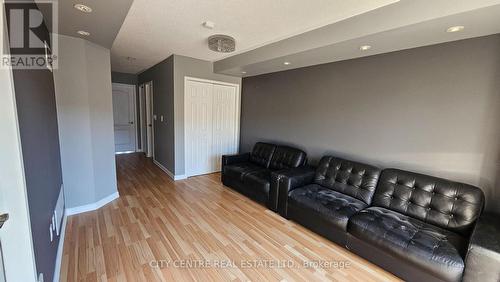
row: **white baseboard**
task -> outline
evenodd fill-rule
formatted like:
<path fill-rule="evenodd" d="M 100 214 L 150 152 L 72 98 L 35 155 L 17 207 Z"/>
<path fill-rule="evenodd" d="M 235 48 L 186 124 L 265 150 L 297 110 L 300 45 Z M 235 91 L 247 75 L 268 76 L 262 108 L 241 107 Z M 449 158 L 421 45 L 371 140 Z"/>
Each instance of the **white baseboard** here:
<path fill-rule="evenodd" d="M 116 199 L 119 198 L 119 194 L 118 191 L 94 203 L 89 204 L 75 207 L 71 208 L 66 208 L 65 212 L 66 216 L 68 216 L 85 212 L 92 211 L 98 209 L 103 206 Z"/>
<path fill-rule="evenodd" d="M 61 231 L 59 236 L 59 240 L 56 258 L 55 267 L 53 278 L 53 282 L 59 282 L 60 280 L 60 275 L 62 259 L 64 243 L 66 226 L 67 220 L 67 216 L 68 215 L 64 214 L 62 223 L 61 227 Z"/>
<path fill-rule="evenodd" d="M 162 164 L 157 161 L 153 159 L 153 163 L 155 164 L 162 170 L 172 179 L 175 181 L 178 180 L 182 180 L 187 178 L 186 175 L 176 175 L 163 166 Z"/>

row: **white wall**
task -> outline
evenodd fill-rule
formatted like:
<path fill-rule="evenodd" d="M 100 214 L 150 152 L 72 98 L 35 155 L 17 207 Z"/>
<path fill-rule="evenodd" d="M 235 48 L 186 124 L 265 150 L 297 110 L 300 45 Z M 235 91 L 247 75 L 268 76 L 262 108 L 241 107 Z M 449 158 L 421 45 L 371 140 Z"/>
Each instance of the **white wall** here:
<path fill-rule="evenodd" d="M 65 191 L 66 209 L 94 203 L 117 192 L 115 160 L 114 155 L 114 143 L 110 57 L 110 50 L 81 39 L 59 35 L 59 68 L 54 71 L 60 140 L 63 177 Z"/>

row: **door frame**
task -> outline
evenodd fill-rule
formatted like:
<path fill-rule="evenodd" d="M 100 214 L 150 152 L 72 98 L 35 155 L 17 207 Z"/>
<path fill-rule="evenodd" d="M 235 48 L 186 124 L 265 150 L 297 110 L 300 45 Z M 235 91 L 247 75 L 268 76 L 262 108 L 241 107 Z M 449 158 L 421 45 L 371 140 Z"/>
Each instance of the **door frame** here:
<path fill-rule="evenodd" d="M 140 133 L 138 137 L 141 141 L 141 147 L 137 146 L 138 148 L 137 152 L 143 152 L 147 154 L 145 150 L 145 141 L 147 141 L 146 132 L 145 133 L 146 127 L 146 112 L 145 108 L 146 100 L 145 91 L 143 85 L 144 84 L 141 84 L 136 86 L 138 91 L 137 93 L 137 97 L 139 101 L 139 107 L 138 116 L 140 117 L 140 121 L 141 121 L 139 126 L 140 130 Z"/>
<path fill-rule="evenodd" d="M 146 151 L 144 145 L 141 140 L 141 144 L 142 150 L 146 155 L 147 157 L 151 157 L 155 161 L 154 148 L 154 121 L 153 117 L 154 113 L 153 111 L 154 107 L 153 91 L 153 81 L 149 81 L 143 83 L 139 85 L 139 90 L 142 86 L 142 95 L 144 95 L 144 100 L 139 99 L 141 102 L 144 101 L 144 108 L 141 104 L 140 110 L 141 114 L 141 119 L 144 115 L 144 121 L 141 120 L 141 138 L 144 137 L 145 141 L 147 141 L 143 143 L 147 144 Z M 148 106 L 149 110 L 151 122 L 151 132 L 149 137 L 148 135 L 148 122 L 147 124 Z M 149 104 L 146 89 L 146 84 L 149 84 Z M 151 154 L 149 156 L 149 150 Z M 144 109 L 144 113 L 142 112 Z"/>
<path fill-rule="evenodd" d="M 135 146 L 134 150 L 132 151 L 115 152 L 115 154 L 121 154 L 137 152 L 138 150 L 138 139 L 139 137 L 137 133 L 137 98 L 136 85 L 120 83 L 112 83 L 112 92 L 114 86 L 123 87 L 128 88 L 133 90 L 134 100 L 133 98 L 134 118 L 134 122 L 133 126 L 134 126 Z M 113 125 L 113 133 L 114 131 L 114 123 Z"/>
<path fill-rule="evenodd" d="M 189 171 L 187 159 L 188 149 L 186 145 L 186 141 L 188 136 L 187 127 L 185 122 L 187 119 L 187 114 L 186 91 L 186 85 L 188 81 L 202 82 L 207 83 L 236 87 L 236 119 L 237 117 L 236 126 L 236 148 L 239 152 L 240 142 L 240 131 L 241 109 L 241 88 L 239 84 L 226 82 L 200 78 L 185 76 L 184 79 L 184 91 L 183 95 L 184 111 L 184 169 L 184 174 L 185 178 L 193 176 Z"/>

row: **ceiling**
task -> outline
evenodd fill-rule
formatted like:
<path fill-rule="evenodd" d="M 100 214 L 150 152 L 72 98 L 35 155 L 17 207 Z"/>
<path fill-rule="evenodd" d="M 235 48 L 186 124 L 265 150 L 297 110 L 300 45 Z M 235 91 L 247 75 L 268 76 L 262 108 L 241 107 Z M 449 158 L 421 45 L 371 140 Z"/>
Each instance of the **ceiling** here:
<path fill-rule="evenodd" d="M 250 76 L 319 64 L 344 60 L 440 43 L 500 33 L 500 1 L 485 0 L 465 1 L 433 0 L 430 6 L 428 0 L 403 0 L 392 5 L 360 15 L 311 31 L 292 37 L 240 54 L 214 62 L 214 72 L 237 76 Z M 447 28 L 461 24 L 466 27 L 463 31 L 455 33 L 446 33 Z M 367 51 L 359 50 L 362 45 L 369 45 L 373 47 Z M 290 62 L 289 66 L 283 63 Z"/>
<path fill-rule="evenodd" d="M 58 28 L 57 33 L 75 37 L 80 37 L 110 49 L 126 17 L 133 0 L 51 0 L 57 4 L 58 14 Z M 91 7 L 93 9 L 92 13 L 83 13 L 75 9 L 74 4 L 81 3 Z M 76 34 L 81 30 L 86 31 L 90 33 L 89 37 Z M 51 20 L 51 17 L 44 16 L 45 20 Z M 34 0 L 42 3 L 47 1 L 41 0 Z M 47 11 L 40 10 L 45 16 Z"/>
<path fill-rule="evenodd" d="M 172 54 L 177 54 L 212 61 L 221 59 L 229 55 L 211 51 L 207 48 L 207 38 L 211 35 L 221 33 L 229 35 L 236 39 L 236 52 L 230 55 L 240 53 L 339 21 L 360 14 L 397 2 L 397 0 L 274 0 L 184 0 L 180 1 L 172 0 L 135 0 L 112 47 L 112 67 L 114 71 L 130 73 L 137 73 L 159 62 Z M 206 21 L 213 21 L 216 25 L 214 29 L 206 29 L 201 24 Z"/>
<path fill-rule="evenodd" d="M 59 14 L 59 33 L 78 37 L 77 30 L 85 30 L 91 33 L 85 39 L 111 49 L 111 60 L 113 72 L 138 73 L 154 65 L 173 54 L 188 56 L 213 62 L 214 72 L 236 76 L 250 76 L 389 52 L 485 35 L 500 33 L 500 0 L 307 0 L 181 0 L 62 0 L 58 2 Z M 236 39 L 236 52 L 227 54 L 210 51 L 207 46 L 207 38 L 211 35 L 220 33 L 230 35 Z M 82 3 L 94 8 L 91 14 L 81 13 L 72 7 L 77 3 Z M 446 29 L 454 25 L 465 25 L 465 30 L 455 33 L 445 33 Z M 202 25 L 207 20 L 215 23 L 215 29 L 206 29 Z M 369 51 L 360 51 L 360 45 L 372 45 Z M 284 65 L 285 60 L 292 64 Z"/>

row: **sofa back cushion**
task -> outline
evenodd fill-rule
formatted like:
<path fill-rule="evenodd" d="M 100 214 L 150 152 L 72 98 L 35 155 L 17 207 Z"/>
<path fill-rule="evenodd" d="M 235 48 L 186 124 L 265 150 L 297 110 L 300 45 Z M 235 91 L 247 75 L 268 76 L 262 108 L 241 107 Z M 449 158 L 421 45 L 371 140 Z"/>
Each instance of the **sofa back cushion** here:
<path fill-rule="evenodd" d="M 304 151 L 294 148 L 286 146 L 277 146 L 272 157 L 270 164 L 270 169 L 284 169 L 295 168 L 304 165 L 306 161 L 306 154 Z"/>
<path fill-rule="evenodd" d="M 387 208 L 448 230 L 462 234 L 467 236 L 471 230 L 482 209 L 484 201 L 484 197 L 483 193 L 479 188 L 469 185 L 435 177 L 415 173 L 396 169 L 385 169 L 382 173 L 373 200 L 373 205 Z"/>
<path fill-rule="evenodd" d="M 268 168 L 271 161 L 272 156 L 276 148 L 276 145 L 267 143 L 259 142 L 257 142 L 254 146 L 252 152 L 250 156 L 250 161 L 254 163 L 263 167 Z"/>
<path fill-rule="evenodd" d="M 360 200 L 370 205 L 374 193 L 381 170 L 376 167 L 331 156 L 325 156 L 321 159 L 316 171 L 314 181 L 315 183 Z"/>

